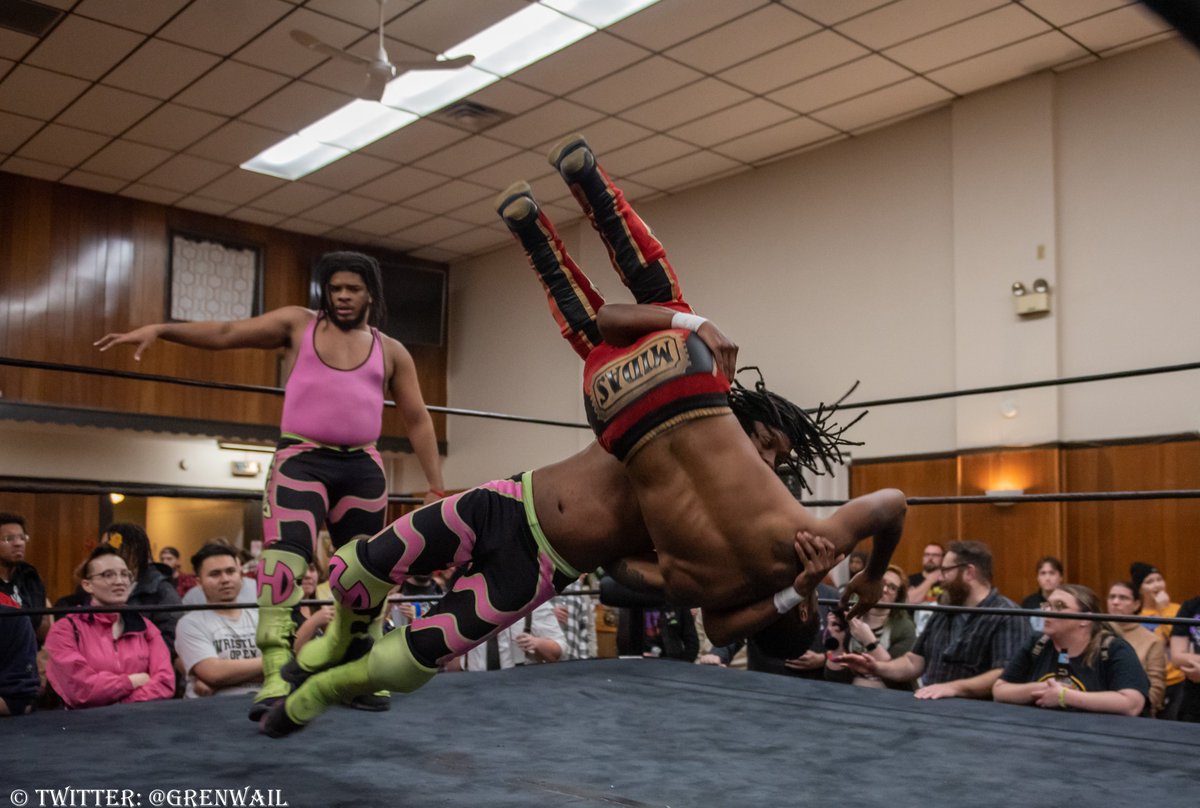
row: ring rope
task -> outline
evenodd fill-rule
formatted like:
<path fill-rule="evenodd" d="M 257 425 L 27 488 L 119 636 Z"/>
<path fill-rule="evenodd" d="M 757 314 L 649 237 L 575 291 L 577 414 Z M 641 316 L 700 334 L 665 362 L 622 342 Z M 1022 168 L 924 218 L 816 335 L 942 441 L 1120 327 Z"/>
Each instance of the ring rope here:
<path fill-rule="evenodd" d="M 196 488 L 135 483 L 131 484 L 121 483 L 108 484 L 89 482 L 49 483 L 40 481 L 0 480 L 0 490 L 12 493 L 53 494 L 106 495 L 115 490 L 133 496 L 233 500 L 260 500 L 264 494 L 261 490 L 239 489 Z M 403 504 L 424 504 L 424 497 L 405 494 L 392 494 L 387 497 L 389 502 Z"/>
<path fill-rule="evenodd" d="M 1005 616 L 1039 617 L 1053 619 L 1078 619 L 1096 622 L 1128 622 L 1194 626 L 1200 626 L 1200 618 L 1161 617 L 1146 615 L 1118 615 L 1090 612 L 1085 613 L 1052 611 L 1040 609 L 1033 610 L 1016 607 L 973 607 L 931 603 L 878 603 L 873 608 L 899 609 L 910 611 L 920 611 L 941 612 L 953 614 L 987 614 Z M 823 606 L 838 607 L 841 601 L 837 599 L 819 598 L 818 603 Z"/>
<path fill-rule="evenodd" d="M 1200 489 L 1091 492 L 1068 492 L 1033 494 L 995 495 L 923 496 L 906 497 L 907 505 L 984 504 L 1012 504 L 1028 502 L 1072 502 L 1195 499 L 1200 498 Z M 806 507 L 837 507 L 845 504 L 850 500 L 840 499 L 800 500 Z"/>

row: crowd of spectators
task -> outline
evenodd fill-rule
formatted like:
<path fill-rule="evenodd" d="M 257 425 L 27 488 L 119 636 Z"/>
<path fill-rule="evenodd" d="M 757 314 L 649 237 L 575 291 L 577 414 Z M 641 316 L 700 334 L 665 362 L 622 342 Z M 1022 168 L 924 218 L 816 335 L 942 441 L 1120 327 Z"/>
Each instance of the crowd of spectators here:
<path fill-rule="evenodd" d="M 652 598 L 631 607 L 613 609 L 618 653 L 665 660 L 733 667 L 856 686 L 907 690 L 919 699 L 971 698 L 1038 707 L 1200 721 L 1200 627 L 1063 616 L 1106 612 L 1114 616 L 1200 618 L 1200 596 L 1178 603 L 1171 599 L 1163 571 L 1145 562 L 1132 563 L 1128 580 L 1113 582 L 1102 597 L 1083 585 L 1068 583 L 1063 563 L 1050 555 L 1036 561 L 1037 589 L 1020 603 L 1040 614 L 1029 616 L 890 607 L 931 603 L 988 608 L 1018 608 L 994 587 L 991 550 L 979 541 L 925 545 L 921 570 L 910 576 L 894 564 L 885 571 L 880 605 L 848 623 L 841 612 L 823 603 L 815 616 L 784 643 L 773 628 L 723 647 L 713 647 L 705 640 L 701 613 Z M 150 538 L 139 525 L 118 522 L 105 529 L 97 546 L 75 571 L 77 590 L 58 602 L 65 605 L 142 606 L 206 603 L 216 608 L 181 613 L 162 609 L 0 619 L 0 716 L 25 714 L 39 705 L 78 709 L 126 702 L 233 695 L 256 690 L 263 668 L 255 641 L 256 619 L 254 581 L 243 573 L 244 554 L 225 543 L 208 543 L 192 556 L 188 573 L 176 548 L 163 546 L 153 562 Z M 545 604 L 477 648 L 445 665 L 446 670 L 484 671 L 597 657 L 597 600 L 586 591 L 598 584 L 589 574 L 569 587 L 573 592 Z M 0 610 L 48 606 L 46 587 L 24 554 L 31 538 L 21 515 L 0 512 Z M 332 607 L 305 604 L 294 610 L 297 650 L 330 623 Z M 410 578 L 398 594 L 434 599 L 446 590 L 445 575 Z M 391 608 L 380 628 L 385 631 L 419 617 L 430 603 L 406 601 Z M 313 564 L 301 580 L 305 601 L 329 596 L 321 568 Z M 825 582 L 818 587 L 818 598 L 835 602 L 839 591 Z M 861 570 L 866 560 L 859 553 L 846 561 Z"/>

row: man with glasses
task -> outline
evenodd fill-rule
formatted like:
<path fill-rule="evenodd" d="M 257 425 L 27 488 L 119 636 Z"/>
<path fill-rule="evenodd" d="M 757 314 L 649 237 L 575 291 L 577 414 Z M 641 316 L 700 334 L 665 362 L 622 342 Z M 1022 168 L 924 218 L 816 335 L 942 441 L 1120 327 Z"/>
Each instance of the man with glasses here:
<path fill-rule="evenodd" d="M 893 682 L 908 682 L 920 677 L 922 685 L 914 695 L 920 699 L 959 698 L 990 698 L 993 685 L 1011 659 L 1030 642 L 1030 625 L 1024 618 L 985 614 L 952 614 L 939 612 L 934 614 L 912 650 L 901 658 L 879 662 L 869 655 L 848 653 L 836 659 L 862 676 L 874 675 Z M 973 541 L 951 542 L 940 567 L 945 604 L 987 608 L 1017 608 L 1015 604 L 992 587 L 992 554 L 984 543 Z"/>
<path fill-rule="evenodd" d="M 35 567 L 24 560 L 30 538 L 27 532 L 25 518 L 17 513 L 0 513 L 0 592 L 8 596 L 22 608 L 30 609 L 49 606 L 44 585 Z M 39 646 L 43 643 L 52 623 L 50 615 L 28 617 L 36 634 Z"/>

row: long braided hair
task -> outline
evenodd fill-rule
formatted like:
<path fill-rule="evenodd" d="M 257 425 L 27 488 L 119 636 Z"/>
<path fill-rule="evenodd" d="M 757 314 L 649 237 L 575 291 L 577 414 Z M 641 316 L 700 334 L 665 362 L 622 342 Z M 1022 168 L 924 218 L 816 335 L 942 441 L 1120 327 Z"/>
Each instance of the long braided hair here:
<path fill-rule="evenodd" d="M 751 371 L 758 376 L 751 390 L 736 379 L 732 382 L 729 399 L 734 415 L 748 435 L 754 435 L 756 422 L 779 429 L 791 440 L 792 448 L 782 463 L 794 472 L 801 486 L 811 494 L 812 490 L 804 479 L 802 470 L 806 469 L 817 475 L 834 473 L 834 466 L 843 463 L 842 447 L 863 445 L 846 439 L 843 434 L 865 415 L 865 410 L 844 426 L 830 420 L 841 404 L 858 387 L 858 381 L 841 397 L 831 405 L 820 404 L 813 412 L 806 411 L 790 401 L 767 389 L 761 372 L 757 366 L 738 368 L 738 373 Z"/>

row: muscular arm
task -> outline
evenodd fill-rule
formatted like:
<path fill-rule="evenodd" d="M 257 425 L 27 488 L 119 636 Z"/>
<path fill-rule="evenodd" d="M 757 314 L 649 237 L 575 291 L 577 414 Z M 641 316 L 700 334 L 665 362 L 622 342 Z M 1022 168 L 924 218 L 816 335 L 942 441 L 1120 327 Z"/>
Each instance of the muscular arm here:
<path fill-rule="evenodd" d="M 604 340 L 611 345 L 618 346 L 629 345 L 647 333 L 671 329 L 675 311 L 661 306 L 640 304 L 605 304 L 597 314 L 597 325 Z M 718 366 L 727 379 L 732 380 L 735 374 L 738 346 L 730 340 L 710 321 L 705 321 L 696 331 L 697 335 L 711 351 Z"/>
<path fill-rule="evenodd" d="M 302 329 L 313 316 L 311 311 L 296 305 L 273 310 L 262 315 L 244 320 L 211 322 L 163 323 L 147 325 L 125 333 L 109 333 L 93 344 L 103 351 L 120 344 L 136 345 L 134 358 L 139 361 L 144 351 L 159 339 L 192 347 L 214 350 L 237 348 L 252 348 L 271 349 L 291 347 L 292 337 L 297 329 Z"/>
<path fill-rule="evenodd" d="M 641 593 L 661 596 L 664 592 L 665 582 L 655 554 L 650 553 L 636 556 L 626 556 L 604 567 L 606 573 L 631 590 Z"/>
<path fill-rule="evenodd" d="M 406 428 L 408 437 L 426 478 L 430 490 L 444 491 L 440 460 L 435 429 L 422 395 L 414 362 L 409 352 L 397 341 L 387 338 L 386 342 L 393 367 L 389 385 L 391 394 Z"/>
<path fill-rule="evenodd" d="M 865 570 L 868 578 L 881 579 L 901 538 L 906 512 L 906 500 L 903 492 L 896 489 L 883 489 L 853 499 L 827 520 L 828 526 L 817 527 L 813 532 L 828 537 L 834 544 L 835 550 L 841 554 L 849 554 L 863 538 L 874 537 L 872 551 Z"/>

